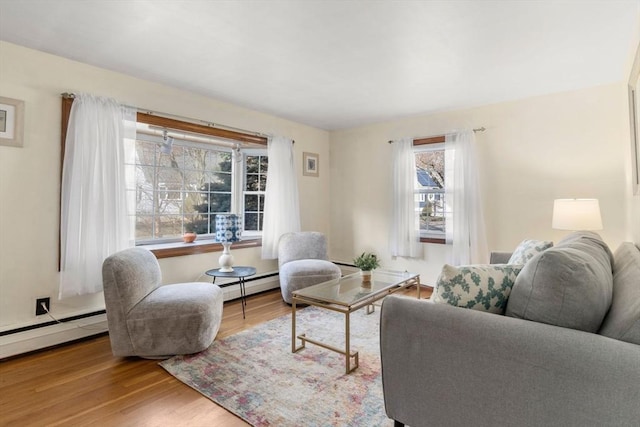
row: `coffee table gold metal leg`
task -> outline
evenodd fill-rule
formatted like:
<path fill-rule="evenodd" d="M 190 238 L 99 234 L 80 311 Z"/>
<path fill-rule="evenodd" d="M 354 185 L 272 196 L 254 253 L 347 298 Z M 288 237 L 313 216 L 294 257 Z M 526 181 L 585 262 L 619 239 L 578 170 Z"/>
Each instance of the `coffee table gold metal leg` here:
<path fill-rule="evenodd" d="M 292 300 L 292 342 L 291 346 L 292 350 L 292 353 L 294 353 L 304 348 L 305 348 L 305 339 L 301 337 L 306 337 L 304 333 L 300 337 L 296 337 L 296 300 L 294 297 Z M 302 343 L 300 346 L 296 346 L 296 338 L 300 338 Z"/>
<path fill-rule="evenodd" d="M 358 353 L 356 351 L 353 355 L 350 350 L 350 314 L 348 311 L 345 315 L 345 352 L 344 352 L 346 363 L 346 369 L 345 371 L 347 375 L 354 370 L 359 366 Z M 354 357 L 355 366 L 351 368 L 351 357 Z"/>
<path fill-rule="evenodd" d="M 345 352 L 346 370 L 347 375 L 350 371 L 350 317 L 349 312 L 345 313 Z"/>

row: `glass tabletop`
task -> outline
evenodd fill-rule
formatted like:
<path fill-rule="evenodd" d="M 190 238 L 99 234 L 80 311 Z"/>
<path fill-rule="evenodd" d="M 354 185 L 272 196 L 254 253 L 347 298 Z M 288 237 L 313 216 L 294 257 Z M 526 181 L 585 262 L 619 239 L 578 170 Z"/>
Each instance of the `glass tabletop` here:
<path fill-rule="evenodd" d="M 355 273 L 333 280 L 325 282 L 292 292 L 296 296 L 344 306 L 352 306 L 377 295 L 386 293 L 389 289 L 401 286 L 402 284 L 418 277 L 419 275 L 415 273 L 387 270 L 373 270 L 370 283 L 363 283 L 360 272 Z"/>

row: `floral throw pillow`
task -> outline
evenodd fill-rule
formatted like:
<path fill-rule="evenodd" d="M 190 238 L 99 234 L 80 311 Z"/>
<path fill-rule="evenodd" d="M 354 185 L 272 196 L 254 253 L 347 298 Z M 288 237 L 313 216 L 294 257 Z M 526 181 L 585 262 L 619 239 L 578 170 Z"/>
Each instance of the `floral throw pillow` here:
<path fill-rule="evenodd" d="M 552 247 L 553 243 L 549 241 L 531 240 L 523 240 L 518 246 L 510 258 L 507 264 L 520 264 L 524 265 L 525 263 L 536 255 Z"/>
<path fill-rule="evenodd" d="M 465 308 L 499 314 L 504 314 L 509 296 L 517 275 L 523 267 L 522 265 L 498 264 L 455 266 L 445 264 L 437 281 L 431 300 L 437 303 L 443 303 Z"/>

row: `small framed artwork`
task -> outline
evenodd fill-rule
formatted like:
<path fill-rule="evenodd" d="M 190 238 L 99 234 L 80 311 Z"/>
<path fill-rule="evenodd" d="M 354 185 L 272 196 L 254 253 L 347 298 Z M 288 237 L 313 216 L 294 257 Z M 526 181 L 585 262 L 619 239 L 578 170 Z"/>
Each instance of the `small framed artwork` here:
<path fill-rule="evenodd" d="M 316 153 L 303 152 L 303 175 L 308 176 L 319 177 L 319 155 Z"/>
<path fill-rule="evenodd" d="M 24 101 L 4 97 L 0 97 L 0 145 L 19 147 L 23 147 L 24 105 Z"/>

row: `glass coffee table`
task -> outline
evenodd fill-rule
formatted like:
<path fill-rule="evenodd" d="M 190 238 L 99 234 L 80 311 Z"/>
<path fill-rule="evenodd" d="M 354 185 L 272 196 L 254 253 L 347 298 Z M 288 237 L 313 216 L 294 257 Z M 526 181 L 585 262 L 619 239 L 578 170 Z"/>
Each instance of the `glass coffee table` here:
<path fill-rule="evenodd" d="M 414 273 L 385 270 L 374 270 L 370 282 L 364 283 L 359 272 L 292 292 L 292 353 L 297 352 L 304 348 L 307 342 L 317 345 L 345 356 L 347 375 L 358 367 L 358 352 L 352 352 L 350 348 L 350 313 L 367 306 L 367 314 L 371 314 L 375 310 L 373 303 L 380 300 L 390 294 L 413 285 L 417 285 L 417 298 L 420 299 L 420 284 L 419 275 Z M 339 312 L 345 314 L 345 348 L 341 349 L 308 337 L 304 334 L 296 335 L 296 310 L 297 304 L 305 304 Z M 301 340 L 301 345 L 297 346 L 297 340 Z M 355 360 L 351 367 L 351 359 Z"/>

